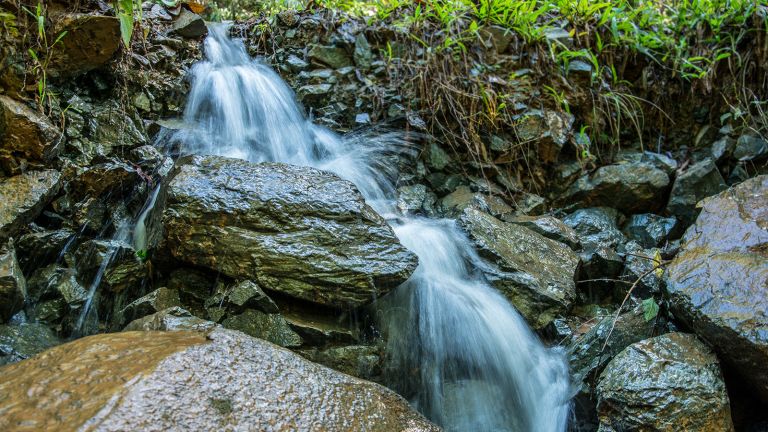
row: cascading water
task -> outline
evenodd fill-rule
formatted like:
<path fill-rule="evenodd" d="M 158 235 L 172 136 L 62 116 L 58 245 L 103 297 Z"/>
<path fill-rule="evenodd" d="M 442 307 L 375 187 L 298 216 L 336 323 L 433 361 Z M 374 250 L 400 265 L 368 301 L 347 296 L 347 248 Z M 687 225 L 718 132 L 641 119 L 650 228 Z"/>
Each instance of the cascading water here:
<path fill-rule="evenodd" d="M 391 385 L 413 399 L 412 403 L 429 417 L 450 431 L 564 431 L 567 421 L 570 388 L 567 367 L 561 353 L 544 347 L 509 303 L 472 271 L 481 263 L 466 238 L 451 221 L 408 217 L 397 213 L 392 180 L 394 165 L 385 161 L 385 155 L 407 148 L 397 134 L 386 134 L 361 140 L 354 136 L 342 138 L 308 121 L 296 103 L 292 92 L 273 70 L 248 56 L 242 42 L 229 39 L 227 26 L 212 26 L 205 42 L 206 60 L 199 63 L 191 70 L 192 87 L 184 118 L 187 128 L 174 134 L 166 143 L 183 153 L 211 154 L 241 158 L 256 162 L 273 161 L 312 166 L 331 171 L 355 183 L 371 205 L 389 220 L 402 243 L 418 255 L 420 263 L 414 275 L 380 304 L 382 325 L 388 335 L 390 359 L 388 369 L 396 371 Z"/>

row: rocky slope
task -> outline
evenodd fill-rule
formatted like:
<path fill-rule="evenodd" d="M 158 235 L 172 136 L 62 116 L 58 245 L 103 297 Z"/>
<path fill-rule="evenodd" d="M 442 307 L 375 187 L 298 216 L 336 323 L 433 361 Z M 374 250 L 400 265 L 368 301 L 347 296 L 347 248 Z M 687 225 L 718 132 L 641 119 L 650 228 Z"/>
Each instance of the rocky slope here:
<path fill-rule="evenodd" d="M 208 343 L 200 333 L 129 333 L 80 339 L 1 370 L 0 411 L 12 430 L 33 413 L 35 425 L 61 420 L 72 427 L 90 422 L 103 430 L 165 426 L 170 419 L 192 426 L 336 423 L 343 430 L 366 420 L 361 411 L 391 428 L 433 428 L 389 391 L 306 362 L 260 339 L 288 348 L 313 361 L 367 380 L 380 380 L 384 345 L 368 305 L 406 279 L 418 263 L 350 184 L 329 173 L 307 168 L 204 157 L 174 160 L 174 149 L 156 149 L 150 143 L 172 130 L 184 104 L 186 70 L 198 58 L 206 28 L 201 19 L 183 7 L 172 10 L 147 3 L 144 13 L 148 39 L 128 53 L 120 51 L 117 20 L 109 9 L 51 10 L 52 29 L 69 29 L 70 43 L 51 64 L 58 101 L 44 115 L 18 84 L 24 75 L 3 68 L 0 86 L 0 363 L 19 362 L 78 335 L 123 330 L 214 330 Z M 656 152 L 630 146 L 595 168 L 568 157 L 576 136 L 573 119 L 553 108 L 524 106 L 524 138 L 546 164 L 547 190 L 523 191 L 525 170 L 488 168 L 464 159 L 442 143 L 441 137 L 417 136 L 418 159 L 402 158 L 398 205 L 404 213 L 457 219 L 488 266 L 478 269 L 548 342 L 566 347 L 577 392 L 573 430 L 668 430 L 682 424 L 688 430 L 746 430 L 767 420 L 746 399 L 758 393 L 766 403 L 766 272 L 768 232 L 768 183 L 764 174 L 768 150 L 765 140 L 747 129 L 711 127 L 705 144 Z M 410 108 L 398 90 L 397 64 L 385 58 L 387 42 L 401 42 L 393 28 L 372 28 L 323 14 L 285 13 L 273 20 L 235 27 L 254 54 L 266 55 L 319 122 L 341 130 L 378 123 L 424 133 L 430 113 Z M 75 389 L 88 411 L 67 406 L 42 408 L 23 389 L 36 389 L 42 398 Z M 159 184 L 155 210 L 148 215 L 142 247 L 130 229 Z M 520 137 L 502 134 L 487 137 L 495 159 L 503 160 Z M 91 370 L 75 366 L 94 349 L 126 358 L 119 364 L 93 362 Z M 115 367 L 124 368 L 126 384 L 84 379 Z M 185 381 L 176 383 L 168 372 L 190 364 Z M 273 391 L 286 405 L 264 402 L 258 390 Z M 155 360 L 138 371 L 129 359 L 146 355 Z M 254 368 L 253 381 L 232 375 L 234 368 Z M 107 401 L 118 392 L 126 397 L 106 414 Z M 22 52 L 3 48 L 4 65 Z M 169 398 L 148 398 L 145 389 L 155 389 Z M 527 88 L 525 100 L 533 100 L 541 89 Z M 150 417 L 132 414 L 151 405 Z M 514 46 L 505 46 L 500 54 L 514 56 Z M 78 52 L 77 41 L 95 46 Z M 264 417 L 251 416 L 255 403 Z"/>

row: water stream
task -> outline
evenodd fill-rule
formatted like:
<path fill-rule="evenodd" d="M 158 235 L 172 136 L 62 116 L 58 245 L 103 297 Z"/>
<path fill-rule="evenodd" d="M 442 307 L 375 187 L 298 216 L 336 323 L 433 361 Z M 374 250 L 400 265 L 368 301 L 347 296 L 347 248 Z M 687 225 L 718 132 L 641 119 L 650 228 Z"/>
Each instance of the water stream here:
<path fill-rule="evenodd" d="M 307 120 L 290 89 L 270 67 L 249 57 L 242 42 L 229 38 L 227 26 L 212 26 L 205 42 L 205 58 L 191 70 L 192 86 L 184 117 L 188 127 L 177 132 L 167 143 L 184 153 L 211 154 L 246 159 L 254 162 L 277 161 L 329 170 L 354 183 L 372 206 L 389 221 L 402 243 L 419 256 L 420 264 L 413 277 L 376 306 L 382 311 L 380 324 L 388 336 L 389 351 L 388 367 L 391 386 L 410 398 L 415 407 L 448 430 L 463 431 L 515 431 L 552 432 L 565 430 L 569 406 L 569 381 L 566 363 L 561 353 L 543 346 L 513 307 L 475 272 L 479 261 L 468 240 L 452 221 L 409 217 L 396 210 L 394 182 L 396 164 L 388 163 L 388 157 L 409 148 L 400 134 L 358 134 L 342 137 Z"/>

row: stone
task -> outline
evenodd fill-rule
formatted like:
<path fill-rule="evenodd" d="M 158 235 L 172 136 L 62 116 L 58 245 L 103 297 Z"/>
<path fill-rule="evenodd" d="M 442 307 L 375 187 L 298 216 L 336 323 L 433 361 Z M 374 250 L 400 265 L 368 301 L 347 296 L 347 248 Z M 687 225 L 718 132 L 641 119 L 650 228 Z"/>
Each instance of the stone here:
<path fill-rule="evenodd" d="M 618 277 L 622 270 L 624 265 L 624 261 L 620 255 L 612 248 L 604 245 L 590 245 L 580 253 L 581 264 L 579 276 L 579 287 L 580 291 L 586 290 L 588 299 L 595 301 L 600 301 L 613 294 L 614 282 Z"/>
<path fill-rule="evenodd" d="M 436 195 L 432 192 L 423 184 L 416 184 L 398 188 L 397 193 L 397 206 L 399 210 L 405 214 L 425 214 L 430 215 L 434 213 L 437 199 Z"/>
<path fill-rule="evenodd" d="M 691 166 L 684 172 L 678 175 L 674 183 L 666 209 L 669 214 L 673 215 L 686 227 L 693 223 L 698 213 L 696 205 L 700 200 L 718 193 L 728 188 L 712 159 L 706 159 Z"/>
<path fill-rule="evenodd" d="M 181 304 L 178 291 L 166 288 L 167 287 L 161 287 L 140 298 L 133 301 L 120 311 L 126 319 L 138 318 L 154 314 L 165 309 L 172 307 L 179 307 Z"/>
<path fill-rule="evenodd" d="M 759 136 L 746 134 L 739 137 L 736 143 L 736 145 L 733 151 L 733 157 L 739 161 L 750 161 L 760 159 L 764 156 L 768 155 L 768 141 Z"/>
<path fill-rule="evenodd" d="M 53 25 L 50 35 L 59 35 L 66 30 L 66 34 L 51 52 L 51 56 L 48 73 L 52 76 L 73 76 L 80 75 L 103 66 L 113 59 L 120 47 L 120 24 L 118 18 L 111 16 L 77 13 L 67 13 L 52 17 Z"/>
<path fill-rule="evenodd" d="M 452 161 L 452 160 L 449 154 L 434 142 L 430 142 L 428 149 L 427 166 L 432 169 L 438 171 L 444 170 Z"/>
<path fill-rule="evenodd" d="M 74 430 L 89 428 L 97 431 L 118 430 L 345 430 L 431 432 L 440 430 L 411 408 L 403 398 L 382 386 L 345 375 L 308 361 L 289 351 L 239 332 L 223 329 L 215 329 L 208 334 L 197 332 L 127 332 L 90 336 L 54 348 L 27 361 L 4 367 L 0 391 L 1 430 L 10 430 L 21 423 L 33 430 Z M 67 394 L 66 398 L 51 389 L 59 389 Z"/>
<path fill-rule="evenodd" d="M 312 348 L 299 351 L 302 356 L 313 362 L 318 363 L 338 371 L 358 378 L 370 380 L 378 378 L 381 374 L 381 356 L 378 348 L 374 346 L 364 345 L 348 345 L 324 349 Z"/>
<path fill-rule="evenodd" d="M 275 163 L 256 164 L 240 160 L 209 156 L 195 156 L 181 159 L 167 187 L 167 199 L 163 216 L 166 243 L 172 255 L 183 262 L 220 272 L 232 278 L 253 280 L 261 287 L 297 298 L 337 308 L 357 307 L 369 303 L 405 281 L 416 267 L 418 258 L 401 245 L 385 220 L 366 204 L 354 185 L 330 173 L 311 168 Z"/>
<path fill-rule="evenodd" d="M 87 168 L 69 183 L 67 187 L 69 194 L 76 202 L 88 198 L 98 198 L 108 193 L 117 197 L 119 197 L 133 187 L 141 179 L 137 173 L 136 169 L 124 163 L 114 160 L 109 162 L 94 165 Z"/>
<path fill-rule="evenodd" d="M 235 310 L 241 310 L 244 308 L 253 308 L 269 314 L 278 313 L 279 309 L 272 299 L 255 283 L 249 280 L 245 280 L 234 285 L 226 289 L 226 291 L 218 293 L 212 297 L 206 302 L 206 306 L 210 307 L 216 304 L 229 307 Z"/>
<path fill-rule="evenodd" d="M 291 54 L 285 61 L 285 63 L 292 72 L 296 73 L 307 70 L 309 68 L 309 64 L 305 61 L 295 55 Z"/>
<path fill-rule="evenodd" d="M 122 331 L 208 331 L 214 328 L 217 324 L 194 316 L 186 310 L 178 306 L 174 306 L 160 311 L 151 315 L 146 316 L 133 321 L 126 326 Z"/>
<path fill-rule="evenodd" d="M 576 296 L 575 287 L 575 277 L 579 262 L 578 256 L 565 245 L 549 239 L 521 226 L 502 222 L 484 213 L 471 208 L 464 211 L 460 223 L 474 243 L 479 255 L 487 262 L 487 267 L 481 269 L 490 283 L 500 291 L 518 310 L 535 329 L 542 329 L 557 316 L 564 314 L 569 310 Z"/>
<path fill-rule="evenodd" d="M 496 54 L 501 54 L 505 52 L 514 38 L 514 33 L 510 30 L 500 26 L 492 25 L 488 26 L 484 26 L 479 30 L 479 34 L 485 45 L 490 48 L 495 48 Z"/>
<path fill-rule="evenodd" d="M 363 32 L 361 32 L 355 38 L 353 58 L 356 66 L 361 69 L 365 70 L 370 69 L 373 56 L 370 46 Z"/>
<path fill-rule="evenodd" d="M 332 46 L 326 46 L 315 44 L 310 44 L 308 51 L 308 58 L 312 61 L 337 69 L 353 65 L 352 59 L 343 48 Z"/>
<path fill-rule="evenodd" d="M 135 122 L 133 118 L 140 118 L 131 105 L 121 106 L 115 101 L 109 101 L 100 105 L 92 107 L 89 114 L 93 117 L 90 121 L 94 121 L 92 140 L 103 148 L 103 153 L 107 154 L 116 150 L 129 150 L 147 144 L 148 140 L 140 123 Z"/>
<path fill-rule="evenodd" d="M 17 311 L 21 310 L 27 297 L 27 291 L 26 280 L 16 258 L 15 250 L 10 242 L 0 249 L 0 321 L 7 322 Z"/>
<path fill-rule="evenodd" d="M 112 265 L 105 271 L 102 282 L 112 293 L 129 292 L 135 292 L 142 287 L 142 282 L 149 277 L 149 268 L 142 260 L 135 256 L 130 259 L 124 259 Z"/>
<path fill-rule="evenodd" d="M 321 100 L 330 93 L 333 86 L 330 84 L 313 84 L 300 87 L 297 91 L 297 96 L 300 101 L 305 102 L 316 102 Z"/>
<path fill-rule="evenodd" d="M 63 228 L 56 230 L 46 230 L 31 232 L 20 236 L 16 242 L 17 257 L 20 264 L 24 269 L 28 269 L 32 267 L 42 267 L 58 259 L 63 258 L 62 254 L 67 246 L 71 246 L 74 241 L 75 232 L 69 229 Z"/>
<path fill-rule="evenodd" d="M 642 247 L 649 248 L 663 246 L 667 241 L 677 225 L 677 219 L 670 217 L 664 217 L 653 214 L 636 214 L 629 217 L 622 231 L 628 239 L 638 242 Z"/>
<path fill-rule="evenodd" d="M 552 163 L 556 161 L 562 149 L 571 135 L 574 118 L 571 114 L 554 111 L 531 110 L 526 112 L 518 119 L 515 130 L 521 142 L 531 142 L 536 146 L 539 159 L 545 163 Z"/>
<path fill-rule="evenodd" d="M 729 363 L 754 389 L 764 402 L 768 402 L 768 341 L 768 176 L 762 175 L 746 181 L 701 202 L 701 211 L 695 224 L 686 231 L 680 251 L 666 270 L 666 290 L 673 315 L 713 347 L 725 362 Z"/>
<path fill-rule="evenodd" d="M 719 139 L 712 144 L 711 151 L 711 155 L 714 160 L 719 163 L 722 162 L 731 157 L 736 146 L 736 140 L 728 136 L 724 136 Z"/>
<path fill-rule="evenodd" d="M 574 60 L 569 62 L 567 68 L 566 75 L 575 77 L 579 79 L 588 81 L 592 78 L 593 72 L 593 68 L 591 64 L 584 61 L 578 60 Z"/>
<path fill-rule="evenodd" d="M 515 202 L 516 206 L 515 213 L 519 215 L 535 216 L 543 214 L 546 210 L 547 206 L 547 202 L 545 198 L 535 194 L 529 193 L 523 193 L 521 198 L 517 199 Z"/>
<path fill-rule="evenodd" d="M 641 299 L 646 299 L 661 293 L 663 285 L 663 280 L 662 276 L 663 268 L 655 270 L 661 263 L 655 260 L 662 255 L 660 249 L 656 248 L 644 249 L 637 242 L 631 241 L 625 245 L 625 254 L 626 258 L 620 279 L 626 282 L 621 288 L 621 297 L 625 296 L 628 289 L 634 284 L 636 284 L 631 296 Z"/>
<path fill-rule="evenodd" d="M 193 12 L 189 11 L 182 7 L 179 14 L 171 26 L 171 32 L 185 38 L 198 39 L 204 36 L 208 33 L 207 27 L 203 19 L 198 15 Z"/>
<path fill-rule="evenodd" d="M 6 364 L 18 362 L 29 358 L 43 351 L 59 344 L 60 342 L 56 336 L 46 325 L 37 323 L 23 323 L 15 325 L 0 325 L 0 366 Z"/>
<path fill-rule="evenodd" d="M 643 308 L 639 305 L 629 311 L 621 314 L 617 318 L 614 314 L 604 317 L 586 333 L 568 345 L 567 352 L 573 381 L 580 386 L 580 392 L 589 394 L 592 390 L 592 384 L 611 360 L 628 346 L 646 339 L 652 337 L 657 327 L 655 320 L 644 320 Z"/>
<path fill-rule="evenodd" d="M 37 165 L 51 161 L 59 155 L 63 149 L 61 142 L 61 132 L 43 115 L 33 110 L 26 105 L 7 96 L 0 94 L 0 168 L 7 175 L 15 175 L 25 171 L 29 162 L 33 162 Z"/>
<path fill-rule="evenodd" d="M 678 164 L 676 160 L 664 154 L 649 151 L 639 152 L 630 150 L 625 152 L 620 151 L 616 158 L 617 162 L 622 162 L 634 164 L 643 163 L 651 165 L 657 169 L 663 171 L 671 178 L 673 177 L 678 167 Z"/>
<path fill-rule="evenodd" d="M 290 326 L 304 341 L 307 345 L 324 346 L 341 343 L 346 344 L 358 342 L 357 332 L 353 329 L 348 317 L 340 317 L 337 315 L 326 313 L 305 307 L 294 307 L 298 305 L 286 305 L 283 315 Z"/>
<path fill-rule="evenodd" d="M 77 279 L 77 275 L 74 269 L 58 267 L 55 263 L 35 272 L 28 280 L 28 295 L 30 303 L 35 303 L 42 300 L 61 298 L 72 309 L 79 309 L 87 300 L 87 292 Z"/>
<path fill-rule="evenodd" d="M 265 340 L 280 346 L 287 347 L 297 347 L 302 345 L 303 341 L 301 337 L 290 327 L 284 317 L 279 314 L 267 314 L 251 309 L 247 309 L 241 314 L 229 317 L 221 323 L 226 328 L 237 330 L 254 337 Z"/>
<path fill-rule="evenodd" d="M 523 226 L 545 237 L 567 245 L 573 250 L 579 250 L 581 247 L 581 242 L 576 232 L 570 227 L 560 220 L 552 216 L 516 216 L 505 220 L 505 221 Z"/>
<path fill-rule="evenodd" d="M 584 249 L 594 249 L 600 246 L 614 248 L 625 241 L 625 237 L 618 227 L 618 221 L 621 215 L 613 209 L 603 207 L 601 208 L 595 208 L 581 209 L 574 212 L 565 217 L 563 221 L 566 225 L 572 228 L 579 236 Z"/>
<path fill-rule="evenodd" d="M 596 207 L 603 206 L 612 207 L 624 212 L 633 213 L 650 210 L 659 206 L 670 182 L 668 175 L 663 171 L 645 163 L 624 163 L 613 165 L 603 166 L 591 175 L 584 175 L 571 185 L 560 199 L 561 202 L 582 207 Z"/>
<path fill-rule="evenodd" d="M 468 186 L 459 186 L 451 193 L 441 199 L 438 204 L 438 208 L 441 214 L 447 217 L 455 218 L 460 216 L 466 208 L 474 208 L 500 218 L 510 216 L 514 213 L 514 209 L 510 206 L 500 197 L 472 191 Z"/>
<path fill-rule="evenodd" d="M 606 367 L 600 377 L 597 388 L 598 404 L 597 408 L 600 421 L 600 432 L 639 430 L 670 431 L 683 429 L 690 432 L 733 431 L 729 400 L 717 358 L 711 350 L 692 335 L 680 333 L 670 333 L 632 344 L 616 356 Z"/>

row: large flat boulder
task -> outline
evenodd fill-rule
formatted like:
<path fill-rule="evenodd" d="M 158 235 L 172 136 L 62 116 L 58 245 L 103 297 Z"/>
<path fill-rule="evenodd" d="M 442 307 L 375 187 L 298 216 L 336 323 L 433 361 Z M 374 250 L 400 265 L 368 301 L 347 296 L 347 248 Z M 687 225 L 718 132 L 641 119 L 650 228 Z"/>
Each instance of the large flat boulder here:
<path fill-rule="evenodd" d="M 695 223 L 685 233 L 681 250 L 667 270 L 666 289 L 674 315 L 714 347 L 723 359 L 734 366 L 757 391 L 764 401 L 768 401 L 768 177 L 764 175 L 746 181 L 700 203 L 701 211 Z"/>
<path fill-rule="evenodd" d="M 58 171 L 51 170 L 32 171 L 13 177 L 0 179 L 0 241 L 16 234 L 37 216 L 56 194 L 61 186 L 61 177 Z"/>
<path fill-rule="evenodd" d="M 4 171 L 6 175 L 15 175 L 25 170 L 30 163 L 48 162 L 59 154 L 63 147 L 60 142 L 61 132 L 43 115 L 31 109 L 27 105 L 3 95 L 0 95 L 0 170 Z"/>
<path fill-rule="evenodd" d="M 690 432 L 733 431 L 729 400 L 717 357 L 709 348 L 690 334 L 670 333 L 632 344 L 616 356 L 607 366 L 601 375 L 597 387 L 600 432 L 639 431 L 686 431 Z"/>
<path fill-rule="evenodd" d="M 440 430 L 409 407 L 404 399 L 380 385 L 354 378 L 310 362 L 291 352 L 242 333 L 218 328 L 207 334 L 196 332 L 126 332 L 91 336 L 53 348 L 35 357 L 0 369 L 3 379 L 0 385 L 0 430 L 89 430 L 93 431 L 202 430 L 261 430 L 265 431 L 304 430 L 433 431 Z"/>
<path fill-rule="evenodd" d="M 85 73 L 103 66 L 111 60 L 120 47 L 120 23 L 117 17 L 93 14 L 71 13 L 65 13 L 53 17 L 54 25 L 52 37 L 56 37 L 63 32 L 67 32 L 61 41 L 52 52 L 49 74 L 57 76 L 73 76 Z"/>
<path fill-rule="evenodd" d="M 275 163 L 256 164 L 241 160 L 210 156 L 192 156 L 179 161 L 167 189 L 163 222 L 167 247 L 178 260 L 219 271 L 232 278 L 253 280 L 261 287 L 313 302 L 338 308 L 355 307 L 366 304 L 405 281 L 417 266 L 417 257 L 402 246 L 385 220 L 368 206 L 353 184 L 330 173 L 312 168 Z"/>
<path fill-rule="evenodd" d="M 537 329 L 543 328 L 557 316 L 564 314 L 569 310 L 576 296 L 575 278 L 579 263 L 579 256 L 566 245 L 547 238 L 523 226 L 503 222 L 479 210 L 467 208 L 461 216 L 460 223 L 474 243 L 478 252 L 486 264 L 482 269 L 488 281 L 504 295 L 533 327 Z"/>

